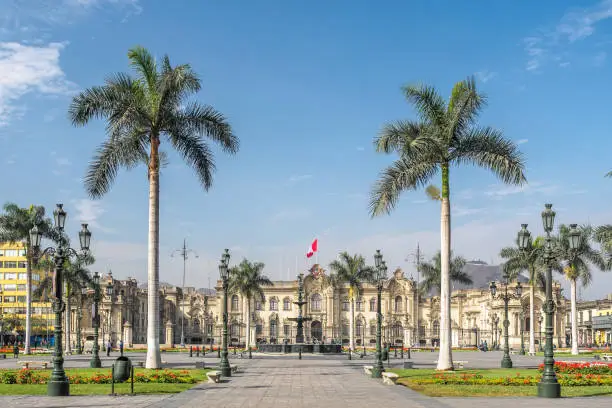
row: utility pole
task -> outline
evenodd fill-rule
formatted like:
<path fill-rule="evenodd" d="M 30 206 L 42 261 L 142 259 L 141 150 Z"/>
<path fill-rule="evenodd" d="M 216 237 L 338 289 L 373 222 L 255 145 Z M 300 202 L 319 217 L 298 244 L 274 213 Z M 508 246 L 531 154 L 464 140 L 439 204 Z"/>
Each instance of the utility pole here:
<path fill-rule="evenodd" d="M 197 259 L 198 257 L 197 253 L 191 249 L 187 249 L 186 242 L 186 238 L 184 240 L 182 248 L 176 250 L 171 254 L 171 258 L 178 254 L 183 260 L 183 273 L 182 286 L 181 309 L 181 339 L 180 341 L 181 347 L 185 347 L 184 319 L 185 311 L 184 313 L 185 300 L 185 289 L 186 267 L 186 262 L 190 253 L 194 254 Z"/>
<path fill-rule="evenodd" d="M 416 329 L 413 335 L 414 339 L 414 343 L 418 343 L 420 338 L 419 334 L 419 314 L 420 294 L 419 290 L 420 276 L 420 266 L 423 256 L 420 250 L 420 246 L 417 241 L 417 247 L 415 252 L 411 253 L 404 261 L 410 261 L 411 257 L 416 267 L 417 272 L 417 276 L 416 285 L 417 285 L 416 292 L 416 306 L 415 311 Z"/>

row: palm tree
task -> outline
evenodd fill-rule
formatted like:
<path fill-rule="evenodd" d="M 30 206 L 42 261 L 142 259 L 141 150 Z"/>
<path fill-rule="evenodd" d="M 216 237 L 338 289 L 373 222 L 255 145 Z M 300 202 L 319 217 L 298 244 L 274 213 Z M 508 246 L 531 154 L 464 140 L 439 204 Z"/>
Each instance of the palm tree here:
<path fill-rule="evenodd" d="M 355 350 L 355 338 L 354 334 L 355 312 L 355 298 L 360 296 L 363 290 L 363 283 L 373 282 L 375 273 L 373 268 L 366 265 L 364 257 L 358 254 L 352 255 L 345 251 L 339 254 L 339 259 L 333 261 L 329 264 L 329 268 L 335 276 L 331 280 L 331 282 L 344 283 L 348 284 L 349 288 L 350 312 L 350 317 L 349 328 L 350 332 L 349 337 L 349 346 L 350 350 Z"/>
<path fill-rule="evenodd" d="M 81 307 L 82 303 L 82 290 L 88 288 L 92 283 L 91 272 L 86 266 L 93 264 L 96 261 L 90 253 L 87 256 L 76 261 L 66 260 L 64 264 L 63 277 L 65 288 L 65 300 L 66 304 L 65 319 L 65 333 L 66 337 L 65 346 L 65 351 L 68 355 L 72 352 L 71 337 L 70 338 L 71 326 L 72 299 L 77 300 L 77 307 Z M 47 276 L 40 282 L 38 287 L 34 293 L 35 297 L 43 297 L 47 292 L 51 291 L 53 284 L 51 276 Z M 47 267 L 46 263 L 40 266 Z"/>
<path fill-rule="evenodd" d="M 576 289 L 578 279 L 586 287 L 592 280 L 590 268 L 591 264 L 602 270 L 606 269 L 607 265 L 600 251 L 594 249 L 591 245 L 594 233 L 593 228 L 588 225 L 577 227 L 580 234 L 580 242 L 577 249 L 572 250 L 569 243 L 570 235 L 570 228 L 566 225 L 561 225 L 559 229 L 559 233 L 556 238 L 557 244 L 555 247 L 558 260 L 568 262 L 564 270 L 566 277 L 570 282 L 571 317 L 572 331 L 572 343 L 571 352 L 574 356 L 579 354 L 578 344 L 577 315 L 576 305 L 577 299 Z"/>
<path fill-rule="evenodd" d="M 419 264 L 419 271 L 422 275 L 423 280 L 421 281 L 419 289 L 421 294 L 426 295 L 433 290 L 440 294 L 441 270 L 441 253 L 439 250 L 432 258 L 430 262 L 423 262 Z M 451 253 L 450 274 L 450 281 L 468 285 L 473 283 L 471 276 L 462 270 L 465 267 L 466 261 L 462 256 L 452 257 Z"/>
<path fill-rule="evenodd" d="M 246 329 L 247 335 L 246 340 L 246 344 L 247 351 L 250 347 L 252 334 L 251 331 L 251 301 L 255 298 L 265 299 L 263 288 L 265 286 L 273 286 L 272 281 L 266 276 L 262 274 L 265 265 L 260 262 L 251 262 L 244 258 L 240 264 L 230 269 L 229 291 L 236 293 L 240 293 L 247 301 L 247 314 Z"/>
<path fill-rule="evenodd" d="M 13 203 L 7 203 L 3 206 L 4 214 L 0 215 L 0 242 L 8 242 L 13 244 L 19 242 L 23 242 L 25 246 L 26 256 L 26 302 L 25 347 L 24 354 L 31 354 L 31 341 L 30 343 L 31 331 L 32 297 L 32 266 L 35 259 L 31 246 L 29 231 L 36 225 L 43 236 L 43 237 L 57 241 L 59 237 L 49 218 L 45 217 L 45 208 L 42 206 L 35 206 L 33 205 L 28 208 L 21 208 L 17 205 Z"/>
<path fill-rule="evenodd" d="M 503 266 L 504 275 L 515 276 L 519 275 L 522 271 L 527 270 L 529 278 L 530 292 L 529 300 L 530 304 L 529 317 L 530 321 L 529 334 L 529 354 L 535 354 L 535 288 L 544 280 L 543 270 L 546 266 L 544 256 L 544 239 L 541 237 L 536 237 L 533 241 L 530 237 L 526 250 L 521 250 L 518 246 L 518 239 L 515 247 L 505 247 L 500 252 L 500 257 L 506 260 Z"/>
<path fill-rule="evenodd" d="M 169 56 L 164 56 L 160 68 L 149 51 L 139 46 L 128 51 L 128 58 L 137 75 L 133 77 L 127 74 L 119 73 L 107 79 L 105 84 L 87 89 L 73 98 L 68 114 L 75 126 L 83 126 L 95 118 L 106 118 L 107 139 L 98 150 L 85 177 L 85 185 L 90 198 L 100 198 L 109 191 L 120 167 L 130 169 L 142 163 L 147 164 L 149 188 L 148 285 L 147 368 L 159 368 L 161 364 L 159 340 L 159 178 L 160 166 L 163 154 L 159 149 L 162 139 L 175 149 L 195 172 L 204 190 L 208 190 L 212 184 L 215 167 L 213 154 L 205 138 L 220 144 L 221 150 L 232 154 L 238 152 L 239 142 L 226 118 L 212 107 L 189 101 L 189 97 L 200 90 L 200 80 L 188 64 L 171 66 Z"/>
<path fill-rule="evenodd" d="M 599 243 L 603 252 L 604 253 L 607 265 L 607 269 L 612 268 L 612 225 L 608 224 L 595 228 L 594 235 L 594 240 Z"/>
<path fill-rule="evenodd" d="M 448 104 L 433 87 L 424 85 L 407 86 L 403 88 L 406 99 L 416 108 L 419 121 L 403 120 L 386 124 L 374 142 L 377 152 L 397 153 L 400 157 L 382 172 L 371 193 L 370 214 L 376 216 L 389 213 L 395 208 L 402 192 L 425 187 L 440 170 L 441 173 L 441 320 L 441 342 L 437 370 L 452 370 L 450 299 L 451 223 L 450 200 L 450 168 L 454 165 L 470 164 L 488 169 L 505 183 L 520 185 L 526 182 L 523 159 L 515 143 L 503 137 L 502 132 L 493 128 L 477 126 L 475 122 L 486 101 L 485 96 L 476 90 L 475 78 L 471 77 L 454 85 Z"/>

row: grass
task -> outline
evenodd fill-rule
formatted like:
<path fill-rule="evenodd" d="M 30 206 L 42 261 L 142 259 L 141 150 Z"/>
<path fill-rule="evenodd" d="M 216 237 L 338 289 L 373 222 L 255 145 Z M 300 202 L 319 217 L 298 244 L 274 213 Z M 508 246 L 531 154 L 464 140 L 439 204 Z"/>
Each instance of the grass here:
<path fill-rule="evenodd" d="M 134 382 L 134 388 L 135 394 L 166 394 L 183 392 L 198 384 L 139 383 Z M 0 395 L 46 395 L 47 391 L 47 384 L 0 384 Z M 70 384 L 70 395 L 108 395 L 111 391 L 111 384 Z M 110 374 L 110 369 L 81 368 L 83 369 L 66 369 L 66 375 L 81 374 L 86 374 L 90 375 L 99 374 Z M 206 380 L 206 369 L 199 369 L 197 370 L 168 370 L 171 371 L 187 371 L 198 383 Z M 115 393 L 120 394 L 130 394 L 130 386 L 129 382 L 119 384 L 115 384 Z M 142 368 L 135 368 L 135 374 L 154 371 Z M 1 370 L 4 371 L 16 371 L 14 370 Z"/>
<path fill-rule="evenodd" d="M 389 370 L 401 376 L 397 382 L 425 395 L 435 397 L 504 397 L 537 396 L 537 386 L 470 385 L 432 384 L 423 385 L 415 384 L 410 380 L 419 377 L 429 377 L 438 372 L 433 369 L 407 369 L 403 370 Z M 477 374 L 487 377 L 501 377 L 516 376 L 518 372 L 523 376 L 534 376 L 538 374 L 538 369 L 480 369 L 459 370 L 455 372 L 446 372 L 447 375 Z M 579 387 L 561 387 L 562 397 L 575 397 L 612 395 L 612 386 L 581 386 Z"/>

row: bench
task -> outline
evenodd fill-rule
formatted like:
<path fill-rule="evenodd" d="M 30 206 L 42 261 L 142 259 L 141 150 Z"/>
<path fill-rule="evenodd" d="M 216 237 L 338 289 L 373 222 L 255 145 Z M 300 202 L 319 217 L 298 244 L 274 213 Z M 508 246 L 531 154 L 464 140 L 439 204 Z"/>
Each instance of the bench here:
<path fill-rule="evenodd" d="M 144 366 L 144 362 L 142 361 L 139 361 L 132 363 L 138 367 L 143 368 Z"/>
<path fill-rule="evenodd" d="M 515 350 L 510 350 L 510 354 L 512 355 L 516 355 L 518 352 Z"/>
<path fill-rule="evenodd" d="M 414 364 L 414 362 L 412 361 L 404 361 L 403 364 L 403 368 L 406 369 L 412 369 Z"/>
<path fill-rule="evenodd" d="M 364 373 L 369 376 L 373 375 L 372 374 L 373 366 L 366 365 L 368 366 L 363 366 L 364 370 Z"/>
<path fill-rule="evenodd" d="M 221 376 L 221 372 L 219 371 L 211 371 L 206 373 L 208 380 L 207 382 L 210 383 L 219 383 Z"/>
<path fill-rule="evenodd" d="M 231 371 L 233 373 L 237 373 L 238 371 L 238 366 L 236 365 L 230 365 Z"/>
<path fill-rule="evenodd" d="M 206 368 L 205 366 L 205 362 L 203 361 L 197 361 L 195 364 L 195 368 L 198 369 L 202 369 Z"/>
<path fill-rule="evenodd" d="M 612 361 L 612 354 L 602 354 L 601 357 L 604 361 Z"/>
<path fill-rule="evenodd" d="M 397 374 L 388 372 L 383 372 L 382 374 L 383 384 L 390 385 L 395 385 L 397 380 L 399 377 Z"/>
<path fill-rule="evenodd" d="M 536 352 L 528 352 L 528 355 L 531 356 L 536 356 Z"/>
<path fill-rule="evenodd" d="M 465 367 L 463 366 L 469 362 L 467 361 L 453 361 L 453 364 L 454 366 L 459 368 L 462 369 Z"/>
<path fill-rule="evenodd" d="M 31 365 L 40 365 L 42 369 L 47 369 L 47 367 L 49 363 L 45 361 L 46 362 L 38 361 L 21 361 L 17 363 L 23 367 L 23 368 L 28 369 L 29 369 Z"/>

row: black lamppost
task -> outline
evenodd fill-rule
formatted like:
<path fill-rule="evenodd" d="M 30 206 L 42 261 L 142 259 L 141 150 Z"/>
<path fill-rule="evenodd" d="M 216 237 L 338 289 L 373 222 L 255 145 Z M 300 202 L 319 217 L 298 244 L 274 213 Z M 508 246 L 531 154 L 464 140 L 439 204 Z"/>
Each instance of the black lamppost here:
<path fill-rule="evenodd" d="M 62 314 L 65 309 L 65 304 L 62 299 L 63 295 L 63 272 L 64 264 L 69 257 L 73 256 L 81 260 L 89 251 L 91 237 L 91 233 L 88 229 L 86 224 L 82 224 L 82 228 L 78 235 L 82 253 L 80 254 L 75 250 L 68 246 L 66 237 L 64 235 L 64 229 L 67 216 L 62 204 L 58 204 L 53 213 L 54 217 L 54 223 L 58 233 L 59 241 L 55 248 L 49 247 L 40 252 L 40 246 L 42 238 L 42 234 L 35 225 L 30 231 L 30 238 L 36 259 L 42 256 L 48 255 L 53 257 L 54 267 L 53 291 L 54 293 L 53 310 L 55 313 L 55 347 L 53 361 L 53 370 L 48 381 L 48 387 L 47 394 L 50 396 L 69 396 L 69 381 L 65 373 L 63 365 L 64 361 L 62 351 Z"/>
<path fill-rule="evenodd" d="M 95 272 L 93 276 L 93 300 L 92 323 L 94 330 L 94 342 L 92 352 L 92 358 L 90 361 L 90 368 L 101 368 L 101 361 L 99 357 L 99 330 L 100 318 L 98 309 L 100 300 L 100 276 L 98 272 Z"/>
<path fill-rule="evenodd" d="M 524 335 L 525 317 L 525 313 L 522 309 L 519 315 L 520 322 L 521 328 L 520 326 L 521 343 L 521 347 L 519 353 L 519 355 L 524 355 L 526 354 L 524 344 Z"/>
<path fill-rule="evenodd" d="M 505 281 L 503 285 L 503 292 L 497 292 L 497 286 L 493 280 L 490 284 L 490 291 L 493 299 L 498 298 L 504 301 L 504 319 L 503 323 L 504 329 L 504 352 L 501 364 L 501 368 L 512 368 L 512 361 L 509 352 L 509 330 L 508 309 L 508 304 L 511 298 L 520 298 L 522 293 L 522 286 L 518 281 L 515 288 L 515 293 L 508 293 L 508 287 L 509 285 L 507 273 L 504 277 Z"/>
<path fill-rule="evenodd" d="M 545 248 L 544 256 L 547 265 L 546 272 L 546 299 L 544 307 L 545 315 L 545 332 L 546 342 L 544 350 L 544 370 L 538 388 L 538 396 L 548 398 L 559 398 L 561 395 L 561 388 L 558 382 L 554 368 L 553 335 L 554 330 L 553 325 L 553 314 L 555 310 L 555 305 L 552 295 L 552 262 L 554 258 L 551 234 L 554 226 L 554 222 L 556 214 L 552 209 L 552 204 L 545 204 L 545 209 L 541 214 L 544 229 L 546 233 Z M 528 241 L 522 237 L 529 237 L 530 235 L 526 228 L 528 226 L 524 225 L 519 235 L 519 245 L 521 246 Z M 579 243 L 579 236 L 576 237 L 570 233 L 570 249 L 576 249 Z"/>
<path fill-rule="evenodd" d="M 539 332 L 539 344 L 538 351 L 542 352 L 543 351 L 542 342 L 542 329 L 541 331 L 543 319 L 543 317 L 541 313 L 538 317 L 538 321 L 539 325 L 538 324 Z"/>
<path fill-rule="evenodd" d="M 382 315 L 381 308 L 383 284 L 386 277 L 387 268 L 380 250 L 377 250 L 374 256 L 375 262 L 376 281 L 377 287 L 377 319 L 376 342 L 376 361 L 371 374 L 372 378 L 381 378 L 384 370 L 382 360 L 381 339 L 382 331 L 381 327 L 382 323 Z"/>
<path fill-rule="evenodd" d="M 222 344 L 221 359 L 219 364 L 222 376 L 227 377 L 231 377 L 231 368 L 228 359 L 228 309 L 227 305 L 228 299 L 229 273 L 228 265 L 230 257 L 229 250 L 226 248 L 219 265 L 219 270 L 222 281 L 223 293 L 223 306 L 222 311 L 223 315 Z"/>

